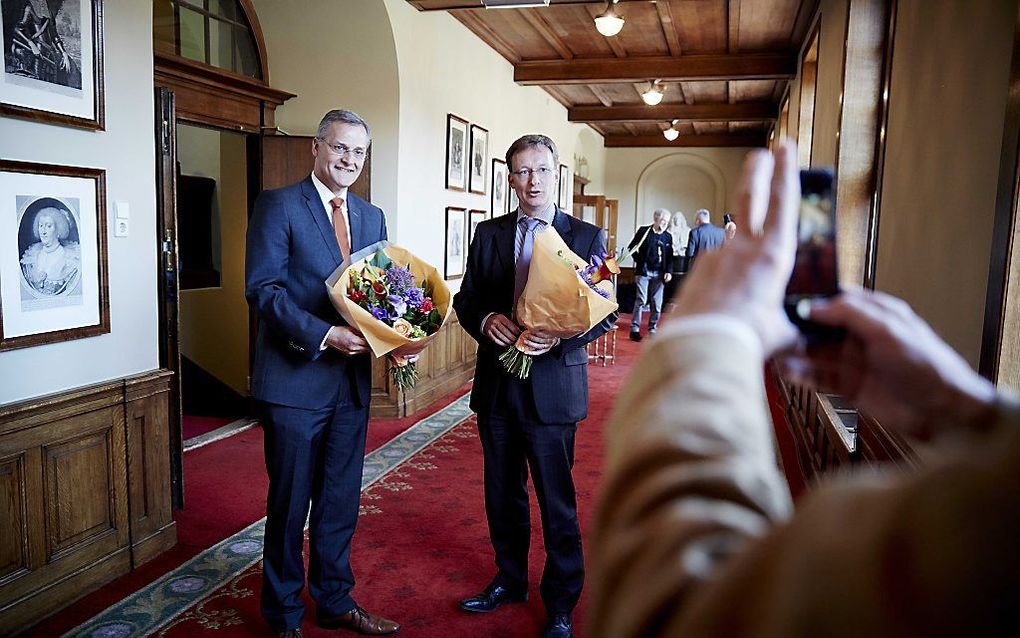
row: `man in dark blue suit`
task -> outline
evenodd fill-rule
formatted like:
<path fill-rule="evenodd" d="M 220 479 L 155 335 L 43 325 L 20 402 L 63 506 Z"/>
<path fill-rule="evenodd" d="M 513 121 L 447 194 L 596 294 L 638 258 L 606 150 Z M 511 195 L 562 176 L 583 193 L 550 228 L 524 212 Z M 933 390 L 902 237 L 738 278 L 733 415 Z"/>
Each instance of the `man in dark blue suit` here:
<path fill-rule="evenodd" d="M 710 213 L 707 209 L 699 209 L 695 217 L 695 228 L 690 231 L 687 248 L 688 264 L 688 271 L 692 267 L 695 259 L 698 255 L 718 249 L 722 246 L 726 238 L 725 229 L 711 224 Z"/>
<path fill-rule="evenodd" d="M 367 342 L 355 328 L 348 326 L 331 305 L 324 282 L 350 253 L 388 237 L 383 211 L 347 191 L 361 173 L 370 143 L 370 129 L 363 119 L 350 111 L 334 110 L 324 116 L 312 145 L 314 168 L 311 176 L 297 184 L 259 194 L 247 234 L 246 298 L 260 319 L 251 386 L 265 433 L 265 459 L 270 482 L 267 503 L 261 607 L 264 618 L 281 637 L 298 638 L 305 607 L 300 598 L 305 579 L 302 553 L 304 528 L 311 504 L 309 584 L 320 626 L 341 627 L 372 635 L 396 633 L 399 625 L 366 612 L 351 597 L 355 579 L 350 565 L 351 542 L 358 515 L 370 392 L 371 364 Z"/>
<path fill-rule="evenodd" d="M 471 243 L 465 277 L 453 303 L 461 324 L 479 344 L 470 406 L 477 413 L 484 458 L 485 505 L 498 572 L 483 592 L 460 602 L 466 611 L 489 612 L 506 603 L 527 600 L 530 517 L 526 483 L 529 465 L 541 510 L 546 559 L 540 590 L 549 617 L 543 635 L 548 638 L 572 637 L 572 612 L 582 591 L 584 571 L 572 470 L 577 422 L 588 416 L 587 357 L 584 345 L 608 331 L 615 321 L 615 313 L 587 333 L 563 340 L 536 331 L 525 335 L 525 342 L 535 356 L 529 378 L 523 381 L 506 372 L 497 357 L 521 335 L 521 329 L 513 320 L 513 308 L 526 282 L 534 232 L 551 226 L 574 252 L 585 259 L 606 253 L 605 232 L 556 209 L 558 156 L 554 142 L 544 135 L 527 135 L 515 141 L 506 154 L 510 184 L 521 202 L 518 211 L 479 224 Z"/>

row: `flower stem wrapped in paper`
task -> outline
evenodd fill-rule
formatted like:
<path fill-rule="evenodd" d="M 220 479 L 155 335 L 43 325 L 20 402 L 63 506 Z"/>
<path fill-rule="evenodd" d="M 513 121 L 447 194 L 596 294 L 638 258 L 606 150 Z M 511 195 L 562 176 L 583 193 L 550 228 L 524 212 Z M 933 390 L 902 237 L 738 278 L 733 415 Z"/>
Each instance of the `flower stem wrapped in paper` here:
<path fill-rule="evenodd" d="M 437 269 L 401 247 L 382 241 L 354 253 L 327 279 L 326 284 L 333 305 L 348 323 L 362 333 L 376 357 L 389 356 L 392 362 L 391 376 L 401 391 L 413 387 L 417 379 L 416 363 L 409 361 L 409 357 L 420 352 L 448 319 L 451 309 L 451 294 L 442 276 Z"/>
<path fill-rule="evenodd" d="M 516 343 L 508 347 L 500 357 L 506 369 L 522 380 L 529 376 L 533 359 L 525 342 L 525 338 L 529 331 L 542 331 L 548 335 L 564 339 L 577 336 L 590 330 L 616 310 L 615 291 L 611 277 L 620 271 L 615 259 L 604 255 L 592 256 L 590 263 L 573 253 L 554 229 L 546 229 L 535 234 L 527 284 L 518 301 L 515 311 L 516 321 L 524 330 Z"/>

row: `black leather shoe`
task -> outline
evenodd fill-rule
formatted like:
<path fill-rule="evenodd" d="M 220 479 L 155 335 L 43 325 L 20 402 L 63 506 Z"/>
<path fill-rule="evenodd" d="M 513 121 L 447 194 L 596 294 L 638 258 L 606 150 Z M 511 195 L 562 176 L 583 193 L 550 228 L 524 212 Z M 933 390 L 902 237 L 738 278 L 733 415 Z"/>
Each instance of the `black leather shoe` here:
<path fill-rule="evenodd" d="M 553 614 L 549 618 L 541 638 L 573 638 L 572 627 L 572 620 L 570 614 Z"/>
<path fill-rule="evenodd" d="M 300 629 L 292 629 L 284 631 L 278 633 L 278 638 L 303 638 L 303 636 Z"/>
<path fill-rule="evenodd" d="M 480 593 L 472 597 L 462 600 L 459 604 L 461 609 L 472 612 L 492 612 L 503 604 L 525 602 L 527 598 L 527 592 L 521 593 L 515 593 L 504 587 L 493 583 Z"/>
<path fill-rule="evenodd" d="M 630 340 L 637 342 L 641 342 L 643 338 L 640 332 L 636 331 L 632 331 L 629 336 Z"/>

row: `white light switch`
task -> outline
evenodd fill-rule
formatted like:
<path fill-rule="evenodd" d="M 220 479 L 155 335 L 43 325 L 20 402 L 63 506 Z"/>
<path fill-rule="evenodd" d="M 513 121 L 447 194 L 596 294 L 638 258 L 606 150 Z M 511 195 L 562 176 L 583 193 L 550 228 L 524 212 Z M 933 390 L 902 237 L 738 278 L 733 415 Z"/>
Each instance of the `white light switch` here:
<path fill-rule="evenodd" d="M 117 219 L 121 219 L 128 220 L 130 214 L 128 202 L 122 201 L 118 201 L 115 203 L 116 217 Z"/>
<path fill-rule="evenodd" d="M 115 223 L 115 237 L 129 237 L 129 219 L 124 219 L 118 218 Z"/>

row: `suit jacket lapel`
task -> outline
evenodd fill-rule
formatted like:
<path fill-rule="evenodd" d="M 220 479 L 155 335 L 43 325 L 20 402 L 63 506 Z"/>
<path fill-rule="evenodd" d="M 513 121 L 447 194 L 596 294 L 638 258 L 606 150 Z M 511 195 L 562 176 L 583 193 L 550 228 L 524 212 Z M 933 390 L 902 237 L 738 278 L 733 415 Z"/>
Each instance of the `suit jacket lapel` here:
<path fill-rule="evenodd" d="M 347 201 L 347 206 L 348 220 L 351 236 L 351 240 L 352 252 L 356 252 L 368 244 L 364 239 L 363 234 L 363 218 L 360 203 L 357 197 L 348 192 Z"/>
<path fill-rule="evenodd" d="M 567 215 L 557 208 L 552 225 L 560 235 L 566 245 L 572 247 L 572 232 L 570 223 Z"/>
<path fill-rule="evenodd" d="M 517 213 L 515 211 L 501 217 L 502 223 L 499 231 L 496 236 L 496 249 L 499 261 L 504 271 L 513 273 L 515 269 L 515 258 L 514 260 L 516 225 Z"/>
<path fill-rule="evenodd" d="M 303 181 L 301 187 L 305 200 L 307 210 L 318 227 L 328 250 L 338 265 L 342 262 L 334 228 L 331 224 L 315 187 L 310 177 Z"/>

